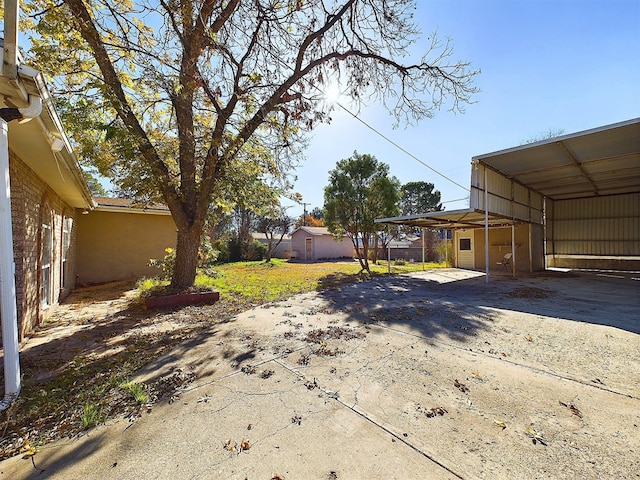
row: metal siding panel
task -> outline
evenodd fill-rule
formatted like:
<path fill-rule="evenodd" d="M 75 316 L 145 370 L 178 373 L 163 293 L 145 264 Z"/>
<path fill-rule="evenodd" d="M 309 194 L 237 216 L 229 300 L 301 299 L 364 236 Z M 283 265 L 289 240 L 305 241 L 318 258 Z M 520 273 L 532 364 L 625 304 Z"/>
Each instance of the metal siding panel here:
<path fill-rule="evenodd" d="M 552 227 L 549 231 L 553 232 L 556 243 L 556 253 L 563 254 L 605 256 L 640 256 L 640 193 L 615 196 L 561 201 L 554 202 L 554 215 L 548 219 Z"/>

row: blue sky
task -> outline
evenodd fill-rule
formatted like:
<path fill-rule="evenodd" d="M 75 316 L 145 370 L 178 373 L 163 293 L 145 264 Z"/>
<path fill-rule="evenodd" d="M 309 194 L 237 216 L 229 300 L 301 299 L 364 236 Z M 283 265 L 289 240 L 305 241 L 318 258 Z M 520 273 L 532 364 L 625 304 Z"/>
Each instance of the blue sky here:
<path fill-rule="evenodd" d="M 360 112 L 360 118 L 430 166 L 463 186 L 468 187 L 470 178 L 470 160 L 474 156 L 516 146 L 552 130 L 563 130 L 566 134 L 640 117 L 640 0 L 563 0 L 555 1 L 533 0 L 418 0 L 416 19 L 425 37 L 436 29 L 441 39 L 452 38 L 455 58 L 470 62 L 482 71 L 475 81 L 481 92 L 474 97 L 476 103 L 467 106 L 465 114 L 454 114 L 444 107 L 431 119 L 422 120 L 417 126 L 392 128 L 393 121 L 381 106 L 372 105 Z M 447 210 L 466 208 L 469 200 L 454 202 L 449 201 L 467 197 L 468 192 L 439 176 L 386 141 L 346 113 L 335 111 L 333 123 L 318 127 L 306 152 L 307 159 L 298 170 L 295 190 L 301 193 L 308 210 L 323 206 L 323 190 L 337 161 L 351 156 L 354 151 L 370 154 L 390 166 L 390 173 L 404 183 L 411 181 L 430 181 L 440 191 Z M 288 213 L 295 216 L 302 214 L 302 206 L 293 206 Z"/>

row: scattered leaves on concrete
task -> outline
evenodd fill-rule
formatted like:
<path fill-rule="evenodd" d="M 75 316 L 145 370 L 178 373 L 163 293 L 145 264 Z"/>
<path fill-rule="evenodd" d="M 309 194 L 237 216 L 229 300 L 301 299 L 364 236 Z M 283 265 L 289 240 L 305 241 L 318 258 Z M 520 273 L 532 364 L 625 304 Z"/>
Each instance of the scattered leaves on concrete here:
<path fill-rule="evenodd" d="M 297 364 L 303 366 L 308 366 L 310 363 L 310 356 L 307 354 L 302 354 L 298 360 L 297 359 Z"/>
<path fill-rule="evenodd" d="M 438 416 L 442 416 L 448 412 L 444 406 L 438 406 L 429 408 L 425 408 L 419 405 L 416 406 L 417 411 L 424 414 L 428 418 L 432 418 Z"/>
<path fill-rule="evenodd" d="M 511 291 L 508 295 L 514 298 L 518 298 L 537 299 L 547 298 L 550 294 L 550 292 L 538 288 L 532 287 L 520 287 Z"/>
<path fill-rule="evenodd" d="M 459 389 L 462 393 L 468 393 L 469 391 L 469 389 L 465 384 L 461 383 L 456 379 L 454 381 L 454 386 Z"/>
<path fill-rule="evenodd" d="M 274 370 L 268 369 L 266 369 L 261 372 L 260 376 L 262 379 L 266 379 L 269 378 L 275 373 Z"/>

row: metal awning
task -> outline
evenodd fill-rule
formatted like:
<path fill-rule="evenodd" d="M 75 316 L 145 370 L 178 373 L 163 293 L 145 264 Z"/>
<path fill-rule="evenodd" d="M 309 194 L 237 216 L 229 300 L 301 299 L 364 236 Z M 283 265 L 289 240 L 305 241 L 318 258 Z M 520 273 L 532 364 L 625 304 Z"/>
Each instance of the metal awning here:
<path fill-rule="evenodd" d="M 485 211 L 477 209 L 462 209 L 461 210 L 443 211 L 433 212 L 422 214 L 376 219 L 375 222 L 389 224 L 406 225 L 423 228 L 444 229 L 467 228 L 485 228 Z M 488 227 L 509 226 L 520 222 L 494 213 L 488 212 Z"/>
<path fill-rule="evenodd" d="M 640 192 L 640 117 L 631 120 L 545 140 L 508 149 L 473 157 L 473 160 L 482 163 L 525 186 L 552 200 L 558 200 Z"/>

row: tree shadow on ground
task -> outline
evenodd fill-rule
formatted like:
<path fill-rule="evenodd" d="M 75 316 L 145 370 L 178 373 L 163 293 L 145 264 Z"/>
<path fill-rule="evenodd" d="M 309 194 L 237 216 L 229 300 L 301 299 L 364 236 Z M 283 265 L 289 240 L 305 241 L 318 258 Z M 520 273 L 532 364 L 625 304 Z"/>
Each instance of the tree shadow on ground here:
<path fill-rule="evenodd" d="M 521 275 L 515 278 L 509 275 L 491 274 L 489 283 L 485 283 L 485 276 L 477 272 L 461 279 L 458 271 L 443 269 L 404 275 L 392 275 L 378 276 L 365 281 L 322 290 L 320 295 L 334 310 L 346 312 L 350 319 L 363 323 L 383 323 L 387 325 L 406 325 L 426 337 L 447 336 L 460 342 L 488 325 L 496 309 L 615 327 L 640 334 L 640 323 L 637 319 L 637 312 L 640 306 L 637 281 L 630 277 L 616 278 L 549 271 L 531 275 Z M 320 284 L 334 284 L 336 278 L 322 279 Z"/>

